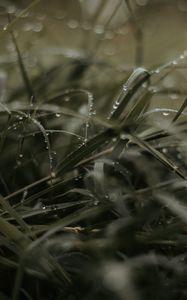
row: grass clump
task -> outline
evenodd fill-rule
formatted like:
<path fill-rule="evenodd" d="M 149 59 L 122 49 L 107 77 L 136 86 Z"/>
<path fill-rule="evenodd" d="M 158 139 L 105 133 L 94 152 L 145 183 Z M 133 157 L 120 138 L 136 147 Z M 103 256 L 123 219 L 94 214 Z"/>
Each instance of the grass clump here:
<path fill-rule="evenodd" d="M 153 107 L 154 97 L 162 97 L 165 92 L 163 85 L 164 80 L 179 70 L 185 68 L 186 51 L 173 61 L 149 70 L 142 67 L 126 68 L 122 72 L 114 65 L 98 59 L 93 54 L 75 57 L 64 55 L 63 62 L 43 69 L 34 76 L 27 71 L 27 59 L 23 55 L 16 36 L 15 26 L 23 14 L 19 12 L 18 17 L 8 18 L 6 30 L 3 34 L 11 40 L 17 60 L 6 67 L 15 77 L 5 96 L 1 95 L 0 114 L 1 131 L 0 136 L 0 206 L 0 299 L 53 299 L 57 300 L 92 299 L 136 300 L 141 299 L 186 299 L 186 285 L 187 269 L 186 246 L 187 214 L 186 199 L 186 136 L 187 120 L 185 111 L 186 103 L 185 96 L 179 109 Z M 140 64 L 142 57 L 142 35 L 129 1 L 126 1 L 137 44 L 136 64 Z M 22 82 L 17 86 L 15 64 L 18 69 Z M 108 81 L 106 73 L 116 75 L 116 80 Z M 39 1 L 34 1 L 28 8 L 32 9 Z"/>

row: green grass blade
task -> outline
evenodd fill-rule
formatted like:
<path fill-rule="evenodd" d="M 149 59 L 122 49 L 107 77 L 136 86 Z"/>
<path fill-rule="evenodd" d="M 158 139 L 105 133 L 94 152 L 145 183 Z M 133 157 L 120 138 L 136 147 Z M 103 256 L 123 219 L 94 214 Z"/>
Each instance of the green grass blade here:
<path fill-rule="evenodd" d="M 63 173 L 75 168 L 78 163 L 90 155 L 96 150 L 100 147 L 102 146 L 108 141 L 113 138 L 116 134 L 114 130 L 110 129 L 107 130 L 99 134 L 91 139 L 86 143 L 69 155 L 57 166 L 56 170 L 56 174 Z"/>
<path fill-rule="evenodd" d="M 136 136 L 134 135 L 129 135 L 130 141 L 136 144 L 148 152 L 159 161 L 164 165 L 171 171 L 172 171 L 181 177 L 181 178 L 186 179 L 186 176 L 178 169 L 177 165 L 176 165 L 171 161 L 163 154 L 151 146 L 148 142 L 144 141 Z"/>

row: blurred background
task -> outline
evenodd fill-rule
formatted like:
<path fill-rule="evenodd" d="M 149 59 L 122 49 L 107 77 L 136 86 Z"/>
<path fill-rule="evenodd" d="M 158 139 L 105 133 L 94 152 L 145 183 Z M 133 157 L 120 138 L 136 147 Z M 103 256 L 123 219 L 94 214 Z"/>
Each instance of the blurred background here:
<path fill-rule="evenodd" d="M 78 50 L 83 50 L 87 52 L 93 52 L 97 49 L 96 56 L 117 63 L 122 63 L 133 67 L 135 63 L 141 64 L 147 67 L 152 67 L 163 63 L 174 58 L 186 48 L 187 34 L 187 0 L 94 0 L 61 0 L 47 1 L 41 0 L 26 14 L 17 22 L 16 27 L 23 50 L 44 50 L 44 48 L 57 47 L 70 48 Z M 1 21 L 1 29 L 6 25 L 7 21 L 3 16 L 6 11 L 13 14 L 18 14 L 20 10 L 30 5 L 33 1 L 12 1 L 0 0 L 0 11 L 2 15 Z M 136 54 L 137 49 L 142 53 Z"/>
<path fill-rule="evenodd" d="M 124 82 L 135 68 L 141 66 L 152 70 L 168 62 L 175 61 L 187 48 L 187 0 L 78 0 L 28 1 L 24 0 L 16 1 L 0 0 L 0 23 L 1 41 L 0 48 L 1 52 L 0 59 L 1 70 L 0 75 L 0 84 L 3 91 L 5 83 L 8 88 L 8 93 L 12 95 L 22 82 L 21 76 L 14 75 L 17 69 L 15 48 L 9 35 L 5 30 L 7 23 L 7 12 L 11 15 L 12 19 L 20 15 L 21 11 L 29 6 L 32 6 L 14 22 L 13 27 L 19 47 L 30 77 L 45 76 L 47 69 L 76 59 L 84 65 L 85 61 L 92 68 L 88 68 L 83 81 L 78 83 L 72 82 L 67 83 L 67 68 L 55 77 L 55 88 L 51 84 L 47 91 L 51 93 L 55 90 L 78 86 L 89 89 L 96 94 L 100 89 L 107 88 L 109 93 L 115 94 L 122 82 Z M 178 107 L 187 90 L 186 85 L 187 77 L 185 60 L 181 65 L 177 65 L 173 72 L 164 78 L 161 85 L 163 92 L 155 95 L 156 101 L 154 105 L 162 105 L 168 107 Z M 77 81 L 80 74 L 76 70 Z"/>

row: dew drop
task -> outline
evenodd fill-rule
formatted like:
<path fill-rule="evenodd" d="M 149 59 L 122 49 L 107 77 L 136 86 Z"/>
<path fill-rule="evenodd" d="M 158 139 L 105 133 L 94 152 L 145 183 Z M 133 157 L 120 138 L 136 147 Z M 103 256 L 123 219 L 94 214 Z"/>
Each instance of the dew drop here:
<path fill-rule="evenodd" d="M 123 90 L 125 93 L 128 89 L 129 88 L 125 85 L 123 85 Z"/>
<path fill-rule="evenodd" d="M 43 30 L 43 26 L 42 23 L 38 22 L 35 24 L 34 23 L 33 30 L 33 31 L 37 33 L 42 31 Z"/>
<path fill-rule="evenodd" d="M 163 116 L 169 116 L 169 112 L 163 112 Z"/>
<path fill-rule="evenodd" d="M 64 101 L 67 102 L 71 101 L 70 100 L 70 98 L 71 97 L 68 96 L 64 97 Z"/>
<path fill-rule="evenodd" d="M 175 94 L 171 94 L 170 97 L 172 100 L 177 100 L 178 99 L 178 95 L 174 93 Z"/>
<path fill-rule="evenodd" d="M 96 25 L 94 28 L 94 32 L 97 34 L 103 34 L 104 32 L 104 27 L 101 25 Z"/>
<path fill-rule="evenodd" d="M 175 59 L 172 63 L 173 65 L 177 65 L 178 63 Z"/>
<path fill-rule="evenodd" d="M 51 172 L 51 177 L 54 178 L 56 177 L 56 173 L 55 172 Z"/>
<path fill-rule="evenodd" d="M 162 151 L 164 154 L 168 153 L 168 152 L 167 148 L 163 148 Z"/>
<path fill-rule="evenodd" d="M 127 139 L 126 138 L 126 136 L 123 132 L 121 135 L 120 133 L 120 138 L 123 140 Z"/>
<path fill-rule="evenodd" d="M 67 22 L 67 26 L 71 29 L 76 29 L 78 26 L 78 22 L 79 21 L 72 19 Z"/>
<path fill-rule="evenodd" d="M 144 88 L 147 88 L 148 86 L 148 84 L 146 82 L 142 84 L 143 89 Z"/>
<path fill-rule="evenodd" d="M 4 26 L 3 29 L 5 32 L 7 30 L 8 26 L 8 24 Z"/>
<path fill-rule="evenodd" d="M 61 115 L 60 113 L 56 113 L 55 115 L 58 119 Z"/>
<path fill-rule="evenodd" d="M 93 204 L 95 205 L 93 206 L 97 206 L 99 203 L 98 199 L 97 201 L 96 199 Z"/>
<path fill-rule="evenodd" d="M 20 153 L 19 156 L 19 158 L 23 158 L 23 154 Z"/>

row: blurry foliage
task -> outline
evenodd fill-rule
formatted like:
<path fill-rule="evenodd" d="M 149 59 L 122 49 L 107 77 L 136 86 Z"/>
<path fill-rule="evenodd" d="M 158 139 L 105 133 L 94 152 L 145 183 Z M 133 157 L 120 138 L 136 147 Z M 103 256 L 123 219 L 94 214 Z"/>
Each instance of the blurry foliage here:
<path fill-rule="evenodd" d="M 187 258 L 186 253 L 187 208 L 186 203 L 186 165 L 187 161 L 186 148 L 186 95 L 184 74 L 186 70 L 186 50 L 173 60 L 159 66 L 154 64 L 148 70 L 142 67 L 144 51 L 143 32 L 138 19 L 138 6 L 149 5 L 149 1 L 116 1 L 115 5 L 105 1 L 98 1 L 96 7 L 91 7 L 90 1 L 70 1 L 69 7 L 64 0 L 64 11 L 58 11 L 58 20 L 62 20 L 63 33 L 68 35 L 70 30 L 77 29 L 76 20 L 63 13 L 75 14 L 71 7 L 73 2 L 82 12 L 82 26 L 90 34 L 84 36 L 82 48 L 55 48 L 26 51 L 30 41 L 29 37 L 42 34 L 42 29 L 49 17 L 42 14 L 42 1 L 29 2 L 17 1 L 13 4 L 9 1 L 2 1 L 1 5 L 2 13 L 0 17 L 2 23 L 1 38 L 10 53 L 0 56 L 1 67 L 0 78 L 0 205 L 0 299 L 44 299 L 69 300 L 80 299 L 112 299 L 117 300 L 156 299 L 186 299 Z M 133 65 L 113 63 L 113 58 L 106 60 L 97 53 L 98 49 L 102 48 L 103 37 L 124 25 L 132 27 L 136 48 Z M 172 97 L 179 100 L 175 108 L 168 106 L 166 101 L 164 105 L 158 106 L 166 97 Z M 21 40 L 19 27 L 24 25 L 26 34 Z M 84 47 L 87 37 L 93 44 L 89 47 Z M 120 8 L 124 6 L 124 21 Z M 115 17 L 120 9 L 120 19 Z M 40 23 L 35 22 L 39 15 Z"/>

